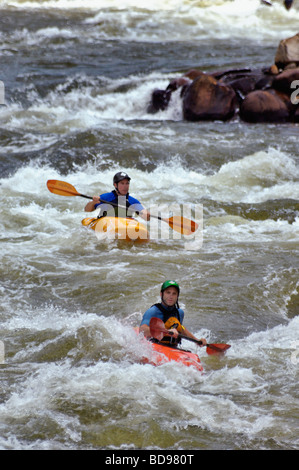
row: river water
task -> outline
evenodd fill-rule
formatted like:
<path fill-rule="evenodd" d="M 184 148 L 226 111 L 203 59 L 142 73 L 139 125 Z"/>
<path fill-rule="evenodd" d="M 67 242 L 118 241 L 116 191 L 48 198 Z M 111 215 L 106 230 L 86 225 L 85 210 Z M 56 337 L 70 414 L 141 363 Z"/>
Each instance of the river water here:
<path fill-rule="evenodd" d="M 249 449 L 298 449 L 299 254 L 299 178 L 298 125 L 248 124 L 239 121 L 190 123 L 182 120 L 180 93 L 173 94 L 168 110 L 150 116 L 146 109 L 153 89 L 166 87 L 170 80 L 195 67 L 208 71 L 272 65 L 279 41 L 298 32 L 299 4 L 288 11 L 276 0 L 270 8 L 255 0 L 203 0 L 125 1 L 79 0 L 0 1 L 0 30 L 1 78 L 6 92 L 0 108 L 1 279 L 0 336 L 2 351 L 0 402 L 0 449 L 124 449 L 192 450 Z M 62 197 L 48 192 L 46 185 L 48 178 L 70 182 L 81 193 L 89 195 L 110 191 L 112 178 L 119 169 L 127 171 L 132 178 L 130 192 L 147 207 L 177 205 L 203 208 L 202 236 L 189 241 L 173 235 L 167 224 L 149 227 L 159 235 L 142 244 L 96 238 L 95 233 L 81 225 L 86 200 L 79 197 Z M 226 342 L 232 345 L 223 358 L 208 355 L 191 343 L 183 345 L 199 353 L 205 373 L 171 363 L 156 367 L 140 363 L 140 357 L 151 353 L 132 329 L 138 324 L 144 311 L 159 299 L 160 284 L 171 277 L 181 284 L 180 304 L 185 310 L 185 324 L 193 333 L 212 342 Z"/>

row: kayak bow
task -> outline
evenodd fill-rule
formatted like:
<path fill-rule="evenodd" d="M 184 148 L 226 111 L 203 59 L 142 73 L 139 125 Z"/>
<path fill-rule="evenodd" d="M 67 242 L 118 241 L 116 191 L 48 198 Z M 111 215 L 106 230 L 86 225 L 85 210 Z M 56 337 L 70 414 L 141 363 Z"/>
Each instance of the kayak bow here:
<path fill-rule="evenodd" d="M 140 242 L 147 242 L 149 239 L 149 234 L 146 226 L 139 222 L 133 218 L 129 218 L 115 217 L 105 216 L 107 217 L 95 218 L 84 218 L 82 221 L 82 225 L 87 226 L 92 229 L 96 232 L 100 234 L 105 234 L 110 238 L 129 241 Z"/>
<path fill-rule="evenodd" d="M 199 358 L 198 355 L 190 351 L 169 345 L 154 341 L 144 340 L 150 344 L 151 348 L 150 355 L 141 357 L 144 364 L 150 364 L 155 366 L 159 366 L 173 361 L 177 363 L 182 364 L 186 366 L 191 366 L 195 367 L 198 371 L 203 372 L 203 367 Z M 139 333 L 139 328 L 135 328 L 135 332 Z"/>

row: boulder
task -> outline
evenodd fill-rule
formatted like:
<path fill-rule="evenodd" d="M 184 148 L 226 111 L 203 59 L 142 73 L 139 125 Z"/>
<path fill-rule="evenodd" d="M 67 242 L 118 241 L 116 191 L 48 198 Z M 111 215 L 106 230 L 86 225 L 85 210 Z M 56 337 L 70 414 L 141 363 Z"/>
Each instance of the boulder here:
<path fill-rule="evenodd" d="M 256 85 L 256 81 L 254 77 L 250 77 L 246 76 L 247 77 L 236 78 L 236 79 L 229 82 L 229 84 L 234 90 L 238 97 L 241 102 L 247 94 L 255 90 Z"/>
<path fill-rule="evenodd" d="M 169 102 L 171 98 L 171 94 L 179 88 L 182 89 L 181 93 L 183 93 L 185 87 L 190 83 L 190 79 L 185 76 L 183 77 L 179 77 L 172 80 L 170 82 L 165 90 L 157 89 L 153 91 L 151 96 L 151 100 L 147 108 L 147 112 L 151 114 L 157 113 L 159 111 L 163 111 L 167 109 Z"/>
<path fill-rule="evenodd" d="M 231 118 L 238 112 L 241 119 L 248 122 L 271 122 L 276 123 L 290 121 L 298 122 L 299 118 L 299 33 L 292 37 L 282 40 L 279 45 L 276 53 L 275 64 L 261 69 L 253 69 L 249 68 L 221 70 L 208 73 L 196 68 L 188 70 L 184 75 L 171 80 L 165 90 L 154 90 L 147 111 L 152 114 L 167 109 L 173 92 L 180 89 L 180 94 L 184 119 L 190 121 L 217 120 L 225 121 Z M 285 7 L 290 6 L 292 2 L 285 1 Z"/>
<path fill-rule="evenodd" d="M 226 71 L 222 73 L 218 72 L 212 74 L 214 77 L 219 79 L 219 82 L 232 87 L 236 93 L 241 102 L 247 94 L 257 89 L 266 89 L 271 87 L 274 77 L 278 72 L 276 65 L 269 67 L 262 70 L 258 69 L 257 70 L 245 69 Z"/>
<path fill-rule="evenodd" d="M 153 114 L 161 110 L 165 110 L 167 107 L 169 103 L 171 95 L 171 91 L 169 90 L 163 90 L 157 89 L 152 92 L 151 100 L 147 108 L 147 112 L 151 114 Z"/>
<path fill-rule="evenodd" d="M 284 68 L 288 64 L 294 62 L 299 65 L 299 32 L 296 35 L 286 39 L 280 41 L 276 54 L 275 58 L 275 62 L 278 67 Z"/>
<path fill-rule="evenodd" d="M 190 80 L 194 80 L 196 78 L 200 76 L 205 75 L 205 73 L 198 69 L 191 69 L 183 75 L 186 77 L 190 79 Z"/>
<path fill-rule="evenodd" d="M 273 90 L 256 90 L 246 96 L 240 107 L 240 116 L 242 120 L 253 123 L 268 122 L 276 123 L 289 121 L 290 117 L 290 114 L 288 106 L 288 97 L 284 98 L 280 96 Z"/>
<path fill-rule="evenodd" d="M 285 70 L 281 73 L 276 76 L 273 81 L 272 86 L 274 89 L 282 92 L 290 96 L 293 93 L 294 89 L 293 83 L 296 81 L 299 81 L 299 67 L 297 67 L 297 68 Z"/>
<path fill-rule="evenodd" d="M 166 91 L 174 91 L 181 87 L 183 87 L 191 82 L 190 81 L 187 77 L 178 77 L 180 78 L 173 79 L 169 84 L 166 89 Z"/>
<path fill-rule="evenodd" d="M 292 7 L 293 1 L 294 0 L 284 0 L 284 4 L 286 9 L 288 10 Z"/>
<path fill-rule="evenodd" d="M 234 90 L 229 86 L 220 84 L 215 77 L 206 74 L 202 74 L 194 79 L 192 83 L 186 88 L 183 98 L 183 114 L 185 119 L 190 121 L 211 120 L 220 120 L 224 121 L 230 119 L 235 114 L 237 102 Z"/>

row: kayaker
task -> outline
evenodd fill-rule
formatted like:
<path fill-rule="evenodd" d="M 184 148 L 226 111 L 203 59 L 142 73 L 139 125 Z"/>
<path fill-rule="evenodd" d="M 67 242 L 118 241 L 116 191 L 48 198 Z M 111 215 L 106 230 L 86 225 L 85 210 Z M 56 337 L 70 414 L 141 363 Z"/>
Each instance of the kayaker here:
<path fill-rule="evenodd" d="M 115 189 L 110 192 L 101 194 L 100 196 L 93 196 L 92 200 L 86 204 L 85 209 L 86 212 L 91 212 L 100 207 L 101 210 L 98 217 L 106 216 L 110 211 L 113 216 L 122 217 L 132 216 L 133 212 L 137 213 L 145 220 L 150 220 L 150 214 L 137 199 L 129 195 L 130 180 L 132 180 L 126 172 L 117 172 L 113 178 L 113 185 Z M 128 211 L 129 208 L 132 209 Z M 107 201 L 103 202 L 100 201 Z"/>
<path fill-rule="evenodd" d="M 202 342 L 201 346 L 205 346 L 208 342 L 203 338 L 198 340 L 187 328 L 183 326 L 184 312 L 179 306 L 178 301 L 180 290 L 179 284 L 175 281 L 167 280 L 162 284 L 160 292 L 161 302 L 153 305 L 144 314 L 140 326 L 139 331 L 143 333 L 147 338 L 151 338 L 150 325 L 149 327 L 151 318 L 155 317 L 163 320 L 166 329 L 172 330 L 173 336 L 165 336 L 162 340 L 162 342 L 171 342 L 172 338 L 175 338 L 175 343 L 179 343 L 178 336 L 180 332 L 184 335 Z"/>

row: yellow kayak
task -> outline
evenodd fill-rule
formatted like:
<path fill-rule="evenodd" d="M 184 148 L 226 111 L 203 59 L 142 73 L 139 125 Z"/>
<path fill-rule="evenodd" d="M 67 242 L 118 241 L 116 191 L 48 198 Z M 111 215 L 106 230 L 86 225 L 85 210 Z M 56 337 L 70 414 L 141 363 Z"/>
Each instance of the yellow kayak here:
<path fill-rule="evenodd" d="M 102 234 L 107 234 L 108 238 L 115 238 L 121 240 L 131 241 L 138 242 L 145 242 L 149 241 L 149 234 L 146 226 L 135 219 L 131 218 L 113 217 L 107 216 L 100 218 L 84 218 L 82 221 L 82 225 L 87 226 L 92 229 L 96 232 Z"/>

